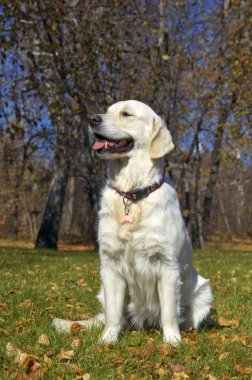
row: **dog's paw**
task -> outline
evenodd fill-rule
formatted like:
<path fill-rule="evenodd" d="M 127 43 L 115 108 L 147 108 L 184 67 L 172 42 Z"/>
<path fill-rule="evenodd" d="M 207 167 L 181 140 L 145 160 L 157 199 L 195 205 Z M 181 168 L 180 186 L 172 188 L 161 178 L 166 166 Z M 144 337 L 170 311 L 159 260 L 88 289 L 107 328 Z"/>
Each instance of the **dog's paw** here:
<path fill-rule="evenodd" d="M 181 343 L 181 335 L 179 331 L 171 329 L 166 329 L 168 330 L 164 330 L 164 334 L 163 339 L 165 343 L 169 343 L 171 346 L 176 347 Z"/>
<path fill-rule="evenodd" d="M 68 333 L 68 335 L 71 331 L 70 329 L 73 322 L 68 320 L 58 319 L 60 318 L 55 318 L 52 323 L 52 325 L 56 330 L 57 332 L 64 333 Z"/>
<path fill-rule="evenodd" d="M 119 328 L 113 327 L 108 327 L 104 329 L 102 336 L 99 342 L 100 346 L 101 345 L 105 343 L 112 344 L 116 342 L 117 341 L 120 330 Z"/>

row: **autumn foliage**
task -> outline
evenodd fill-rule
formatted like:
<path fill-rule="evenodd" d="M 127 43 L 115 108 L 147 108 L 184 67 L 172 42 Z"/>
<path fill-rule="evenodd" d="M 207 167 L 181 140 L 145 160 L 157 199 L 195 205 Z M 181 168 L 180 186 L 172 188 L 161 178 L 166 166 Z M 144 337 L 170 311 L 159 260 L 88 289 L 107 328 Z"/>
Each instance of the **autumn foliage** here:
<path fill-rule="evenodd" d="M 173 136 L 175 150 L 166 163 L 166 170 L 180 195 L 181 207 L 195 245 L 203 246 L 206 238 L 212 235 L 251 237 L 251 109 L 252 103 L 251 86 L 252 72 L 251 43 L 252 9 L 249 1 L 218 0 L 214 1 L 168 1 L 161 0 L 136 2 L 80 0 L 60 1 L 3 1 L 0 7 L 0 40 L 1 44 L 0 91 L 0 200 L 1 204 L 0 237 L 37 241 L 38 246 L 57 247 L 58 239 L 73 243 L 94 244 L 96 237 L 95 223 L 99 200 L 99 191 L 104 181 L 104 168 L 91 151 L 87 117 L 94 112 L 104 112 L 108 105 L 123 99 L 136 99 L 146 102 L 159 114 L 163 116 Z"/>

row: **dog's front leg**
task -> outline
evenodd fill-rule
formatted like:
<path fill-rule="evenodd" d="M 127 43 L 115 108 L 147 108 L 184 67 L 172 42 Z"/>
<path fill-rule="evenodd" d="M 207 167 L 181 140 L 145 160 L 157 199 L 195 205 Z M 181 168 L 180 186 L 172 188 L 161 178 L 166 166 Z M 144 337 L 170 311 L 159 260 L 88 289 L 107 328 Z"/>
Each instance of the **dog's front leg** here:
<path fill-rule="evenodd" d="M 124 326 L 123 310 L 124 306 L 126 283 L 118 273 L 112 269 L 108 267 L 108 263 L 102 270 L 101 275 L 104 290 L 105 300 L 105 328 L 102 335 L 100 343 L 108 342 L 106 343 L 112 343 L 116 341 L 120 332 Z"/>
<path fill-rule="evenodd" d="M 161 321 L 163 332 L 163 338 L 165 342 L 169 343 L 173 346 L 179 345 L 181 338 L 178 322 L 179 297 L 180 291 L 180 277 L 178 271 L 170 268 L 162 268 L 158 282 L 158 291 L 160 303 L 161 311 Z"/>

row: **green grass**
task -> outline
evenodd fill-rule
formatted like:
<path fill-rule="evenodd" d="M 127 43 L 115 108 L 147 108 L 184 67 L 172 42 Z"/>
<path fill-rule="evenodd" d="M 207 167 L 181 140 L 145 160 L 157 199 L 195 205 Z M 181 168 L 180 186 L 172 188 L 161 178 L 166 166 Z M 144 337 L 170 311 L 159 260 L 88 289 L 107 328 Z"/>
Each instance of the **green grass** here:
<path fill-rule="evenodd" d="M 251 351 L 251 273 L 251 252 L 242 252 L 226 250 L 206 250 L 194 253 L 194 265 L 202 275 L 211 279 L 214 294 L 213 317 L 216 321 L 220 316 L 232 322 L 230 327 L 203 328 L 198 332 L 190 331 L 183 334 L 183 342 L 179 348 L 172 348 L 162 343 L 162 335 L 160 331 L 126 332 L 114 346 L 98 346 L 101 329 L 81 331 L 78 335 L 80 343 L 69 360 L 60 360 L 58 355 L 61 349 L 67 351 L 72 350 L 73 335 L 60 335 L 51 328 L 52 319 L 58 317 L 72 320 L 86 318 L 98 312 L 100 308 L 95 296 L 99 288 L 99 262 L 97 253 L 56 252 L 44 250 L 38 251 L 13 248 L 0 248 L 0 362 L 0 379 L 33 379 L 32 374 L 6 354 L 6 346 L 9 341 L 23 351 L 37 356 L 41 365 L 40 378 L 54 380 L 82 379 L 84 374 L 90 374 L 90 379 L 194 379 L 211 379 L 211 375 L 219 379 L 251 379 L 250 367 Z M 37 340 L 41 334 L 46 334 L 50 342 L 48 346 L 40 345 Z M 50 359 L 48 364 L 45 357 Z"/>

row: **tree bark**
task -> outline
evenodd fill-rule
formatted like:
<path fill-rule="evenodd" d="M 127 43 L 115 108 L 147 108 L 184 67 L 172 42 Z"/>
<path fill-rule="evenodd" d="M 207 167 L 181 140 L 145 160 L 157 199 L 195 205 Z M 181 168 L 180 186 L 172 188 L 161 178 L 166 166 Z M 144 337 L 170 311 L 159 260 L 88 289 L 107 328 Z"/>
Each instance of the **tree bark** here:
<path fill-rule="evenodd" d="M 196 153 L 196 163 L 195 184 L 195 201 L 196 223 L 196 242 L 197 246 L 201 249 L 203 249 L 205 245 L 204 242 L 203 232 L 202 217 L 201 199 L 200 192 L 200 180 L 201 176 L 200 171 L 200 158 L 199 137 L 199 130 L 196 136 L 196 143 L 195 147 Z"/>
<path fill-rule="evenodd" d="M 75 183 L 76 179 L 74 175 L 73 175 L 68 178 L 68 193 L 67 191 L 68 197 L 68 202 L 67 202 L 63 219 L 64 221 L 64 227 L 65 233 L 69 236 L 71 233 L 73 221 L 74 207 Z"/>
<path fill-rule="evenodd" d="M 218 178 L 220 163 L 221 160 L 222 144 L 225 127 L 226 122 L 228 118 L 230 111 L 233 105 L 236 101 L 236 96 L 234 93 L 230 103 L 223 106 L 221 110 L 218 124 L 215 135 L 213 151 L 211 157 L 210 173 L 209 178 L 206 189 L 203 205 L 203 213 L 202 217 L 203 225 L 204 236 L 206 236 L 207 228 L 209 224 L 213 198 L 215 186 L 217 182 Z"/>
<path fill-rule="evenodd" d="M 54 177 L 52 182 L 48 200 L 41 225 L 38 234 L 35 245 L 36 248 L 46 248 L 57 249 L 58 235 L 62 213 L 63 206 L 66 188 L 67 183 L 70 169 L 70 165 L 69 161 L 65 160 L 60 160 L 57 164 Z"/>
<path fill-rule="evenodd" d="M 220 194 L 219 194 L 218 198 L 220 209 L 221 214 L 223 218 L 224 223 L 228 234 L 230 238 L 232 236 L 232 232 L 231 227 L 228 220 L 225 210 L 224 206 L 223 201 Z"/>

